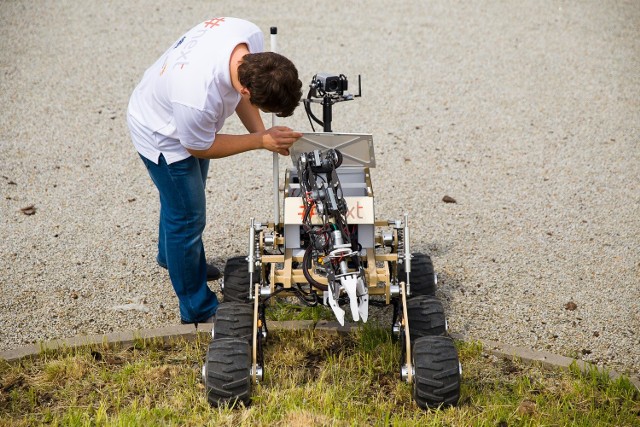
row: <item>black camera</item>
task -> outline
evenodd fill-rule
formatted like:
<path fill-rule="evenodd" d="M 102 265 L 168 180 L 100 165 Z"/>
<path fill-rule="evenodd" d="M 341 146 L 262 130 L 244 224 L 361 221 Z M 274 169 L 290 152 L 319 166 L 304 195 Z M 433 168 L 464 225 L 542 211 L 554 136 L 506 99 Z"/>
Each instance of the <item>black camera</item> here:
<path fill-rule="evenodd" d="M 361 97 L 361 78 L 358 74 L 358 94 L 354 95 L 347 93 L 348 83 L 347 77 L 343 74 L 317 73 L 313 77 L 309 86 L 310 88 L 306 99 L 303 100 L 306 113 L 313 129 L 313 122 L 320 124 L 323 128 L 324 132 L 331 132 L 332 111 L 332 107 L 335 103 L 352 100 L 356 97 Z M 311 107 L 312 102 L 322 104 L 323 110 L 322 120 L 318 119 L 312 112 Z"/>
<path fill-rule="evenodd" d="M 334 93 L 343 94 L 348 88 L 348 81 L 346 76 L 342 74 L 338 75 L 334 75 L 327 73 L 319 73 L 314 76 L 312 85 L 315 85 L 315 87 L 318 91 L 328 93 Z"/>

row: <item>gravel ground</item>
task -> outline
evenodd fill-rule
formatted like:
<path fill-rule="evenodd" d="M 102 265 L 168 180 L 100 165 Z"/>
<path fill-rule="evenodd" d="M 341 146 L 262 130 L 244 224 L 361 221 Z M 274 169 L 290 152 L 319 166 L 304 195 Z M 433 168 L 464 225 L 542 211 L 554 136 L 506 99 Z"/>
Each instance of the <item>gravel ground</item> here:
<path fill-rule="evenodd" d="M 265 2 L 250 0 L 216 6 L 204 1 L 87 1 L 81 9 L 75 1 L 21 1 L 0 1 L 0 159 L 0 350 L 41 340 L 179 323 L 177 304 L 167 274 L 154 263 L 158 209 L 157 194 L 129 139 L 124 118 L 129 95 L 146 68 L 180 35 L 201 20 L 224 15 L 244 17 L 257 23 L 267 33 L 270 26 L 279 26 L 279 49 L 297 64 L 305 85 L 317 71 L 345 73 L 353 83 L 362 74 L 363 98 L 335 107 L 334 130 L 374 133 L 378 167 L 372 171 L 378 219 L 394 219 L 410 212 L 414 249 L 431 253 L 440 276 L 440 290 L 453 332 L 576 357 L 627 372 L 640 373 L 640 3 L 633 1 L 464 1 L 347 2 Z M 227 257 L 246 252 L 248 218 L 269 219 L 272 211 L 271 153 L 255 152 L 212 162 L 209 179 L 209 221 L 204 242 L 210 259 L 221 266 Z M 301 108 L 294 117 L 280 122 L 300 130 L 311 130 Z M 242 132 L 238 120 L 229 121 L 227 132 Z M 458 203 L 443 203 L 446 194 Z"/>

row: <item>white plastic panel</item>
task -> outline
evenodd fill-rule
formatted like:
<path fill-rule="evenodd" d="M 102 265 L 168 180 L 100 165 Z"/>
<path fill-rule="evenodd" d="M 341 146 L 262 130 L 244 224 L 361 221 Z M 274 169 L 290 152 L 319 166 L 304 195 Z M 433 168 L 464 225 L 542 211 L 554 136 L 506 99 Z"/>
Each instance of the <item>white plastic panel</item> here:
<path fill-rule="evenodd" d="M 337 133 L 326 133 L 304 133 L 302 137 L 290 148 L 290 154 L 293 164 L 296 165 L 300 154 L 317 150 L 337 149 L 343 154 L 343 162 L 341 167 L 362 167 L 375 168 L 375 158 L 373 144 L 373 138 L 371 134 Z"/>

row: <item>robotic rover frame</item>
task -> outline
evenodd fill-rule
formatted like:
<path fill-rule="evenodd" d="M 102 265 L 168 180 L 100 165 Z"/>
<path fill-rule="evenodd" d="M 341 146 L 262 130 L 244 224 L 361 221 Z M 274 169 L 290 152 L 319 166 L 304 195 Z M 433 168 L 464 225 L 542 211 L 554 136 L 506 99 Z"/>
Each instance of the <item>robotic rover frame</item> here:
<path fill-rule="evenodd" d="M 283 194 L 284 215 L 280 222 L 277 155 L 274 156 L 275 221 L 265 224 L 250 220 L 248 256 L 229 258 L 224 270 L 223 287 L 224 302 L 219 305 L 202 373 L 208 400 L 214 406 L 250 402 L 252 384 L 262 381 L 264 368 L 263 351 L 267 336 L 265 308 L 272 297 L 296 297 L 305 304 L 322 304 L 330 306 L 339 322 L 344 326 L 345 312 L 341 306 L 348 306 L 352 320 L 367 322 L 369 305 L 394 305 L 392 329 L 401 346 L 400 374 L 402 379 L 411 384 L 415 401 L 422 408 L 456 404 L 459 398 L 461 370 L 453 340 L 446 336 L 446 323 L 443 306 L 435 296 L 436 277 L 430 257 L 420 253 L 411 254 L 408 215 L 399 220 L 376 220 L 374 216 L 373 193 L 369 171 L 375 164 L 371 135 L 331 133 L 331 111 L 333 104 L 355 98 L 346 92 L 348 83 L 346 76 L 321 73 L 313 77 L 305 104 L 308 117 L 323 126 L 324 132 L 307 134 L 290 149 L 294 166 L 286 170 Z M 310 105 L 315 102 L 323 106 L 323 121 L 313 115 Z"/>

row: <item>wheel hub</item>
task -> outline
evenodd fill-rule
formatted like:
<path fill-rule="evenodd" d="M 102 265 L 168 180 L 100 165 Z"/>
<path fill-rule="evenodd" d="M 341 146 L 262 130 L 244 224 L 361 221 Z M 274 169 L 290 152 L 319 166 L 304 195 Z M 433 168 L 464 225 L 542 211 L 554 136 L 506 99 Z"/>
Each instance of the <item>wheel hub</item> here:
<path fill-rule="evenodd" d="M 263 379 L 263 367 L 259 365 L 256 364 L 255 371 L 255 375 L 256 383 L 258 383 L 262 381 Z M 253 377 L 254 372 L 252 367 L 251 374 Z"/>
<path fill-rule="evenodd" d="M 401 366 L 401 379 L 406 382 L 409 382 L 409 370 L 406 364 Z M 412 365 L 411 370 L 411 377 L 413 378 L 415 375 L 415 369 Z"/>

